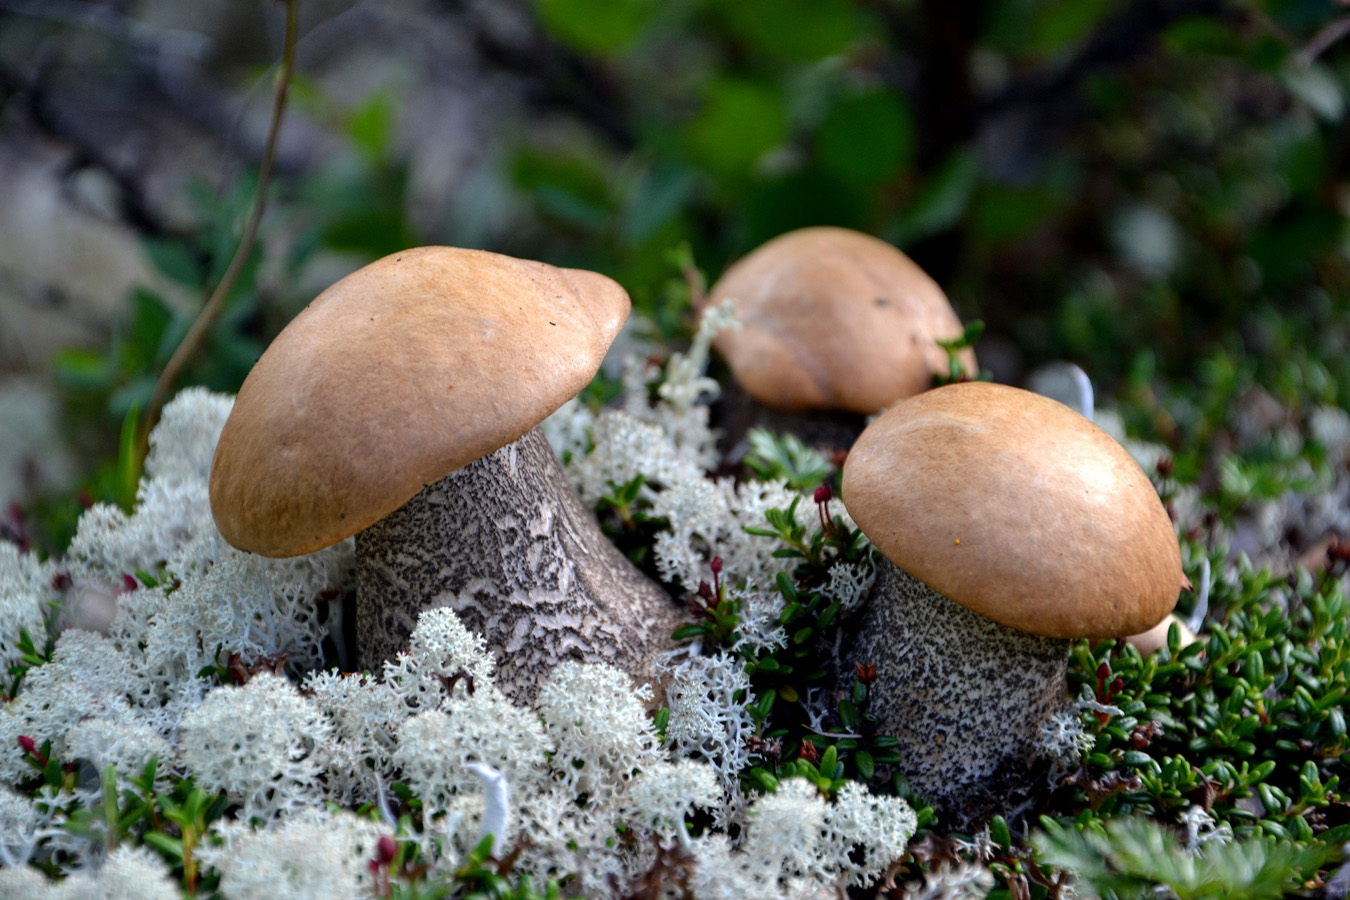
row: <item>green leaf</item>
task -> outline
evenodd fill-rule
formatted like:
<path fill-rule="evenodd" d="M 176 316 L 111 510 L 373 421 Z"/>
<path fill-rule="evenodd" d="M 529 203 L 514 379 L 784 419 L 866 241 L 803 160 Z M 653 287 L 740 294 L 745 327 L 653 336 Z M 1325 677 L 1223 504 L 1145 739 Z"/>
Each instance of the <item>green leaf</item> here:
<path fill-rule="evenodd" d="M 56 351 L 53 357 L 53 370 L 57 381 L 62 387 L 77 391 L 102 392 L 109 390 L 113 382 L 112 368 L 108 359 L 103 353 L 79 348 L 64 348 Z"/>
<path fill-rule="evenodd" d="M 938 168 L 906 212 L 898 227 L 899 234 L 895 238 L 895 243 L 904 244 L 933 235 L 954 226 L 966 212 L 978 181 L 979 173 L 978 161 L 972 150 L 963 149 L 955 152 Z"/>
<path fill-rule="evenodd" d="M 1039 55 L 1049 56 L 1065 50 L 1086 38 L 1089 32 L 1096 28 L 1114 8 L 1116 0 L 1052 0 L 1042 4 L 1032 23 L 1030 40 L 1027 49 Z"/>
<path fill-rule="evenodd" d="M 711 626 L 707 623 L 699 623 L 679 627 L 672 634 L 672 640 L 677 641 L 683 641 L 710 635 L 712 632 Z"/>
<path fill-rule="evenodd" d="M 827 778 L 831 778 L 835 777 L 835 771 L 838 764 L 838 750 L 834 745 L 830 745 L 822 754 L 818 768 L 821 773 Z"/>
<path fill-rule="evenodd" d="M 120 334 L 118 345 L 118 363 L 122 372 L 130 375 L 161 367 L 173 352 L 175 346 L 165 346 L 165 336 L 171 325 L 173 315 L 166 303 L 159 295 L 145 289 L 138 289 L 133 292 L 131 300 L 131 314 Z"/>
<path fill-rule="evenodd" d="M 858 711 L 856 706 L 848 699 L 839 700 L 838 707 L 838 713 L 844 729 L 851 732 L 855 730 L 858 720 Z"/>
<path fill-rule="evenodd" d="M 871 781 L 875 773 L 875 762 L 873 756 L 866 751 L 859 750 L 854 756 L 854 760 L 860 780 L 864 782 Z"/>
<path fill-rule="evenodd" d="M 560 40 L 582 51 L 605 54 L 615 53 L 628 47 L 636 39 L 659 6 L 652 0 L 539 0 L 537 7 L 540 20 L 549 31 Z"/>
<path fill-rule="evenodd" d="M 685 165 L 661 164 L 651 167 L 636 184 L 631 194 L 625 198 L 622 229 L 625 240 L 631 244 L 639 244 L 656 236 L 664 226 L 675 221 L 689 203 L 699 184 L 697 171 Z"/>
<path fill-rule="evenodd" d="M 860 188 L 870 188 L 890 180 L 912 164 L 915 142 L 913 119 L 908 106 L 901 96 L 891 91 L 875 90 L 843 98 L 829 110 L 819 128 L 816 147 L 822 166 L 840 180 Z"/>
<path fill-rule="evenodd" d="M 1010 849 L 1012 840 L 1010 830 L 1008 824 L 1004 818 L 996 815 L 990 821 L 989 825 L 991 838 L 993 842 L 1006 851 Z"/>
<path fill-rule="evenodd" d="M 181 839 L 171 837 L 159 831 L 149 831 L 143 836 L 143 841 L 167 856 L 181 864 L 183 857 L 183 844 Z"/>
<path fill-rule="evenodd" d="M 356 146 L 364 155 L 373 160 L 380 160 L 388 156 L 394 127 L 395 106 L 391 97 L 381 93 L 373 93 L 349 112 L 346 119 L 346 130 Z"/>
<path fill-rule="evenodd" d="M 830 474 L 833 467 L 818 451 L 805 445 L 799 438 L 789 433 L 778 435 L 763 428 L 751 428 L 746 437 L 748 448 L 742 461 L 762 480 L 770 481 L 785 480 L 791 490 L 808 491 L 819 486 Z M 761 534 L 746 527 L 747 532 Z M 784 524 L 792 521 L 784 516 Z"/>
<path fill-rule="evenodd" d="M 769 150 L 779 145 L 788 136 L 788 118 L 781 94 L 774 89 L 749 81 L 723 78 L 712 81 L 708 86 L 702 110 L 685 128 L 685 137 L 692 156 L 707 168 L 724 175 L 732 175 L 747 169 Z"/>
<path fill-rule="evenodd" d="M 994 244 L 1011 242 L 1022 238 L 1039 225 L 1050 220 L 1063 204 L 1063 198 L 1056 192 L 1040 186 L 1012 187 L 1001 185 L 989 185 L 982 188 L 974 200 L 973 219 L 976 230 L 981 238 Z"/>
<path fill-rule="evenodd" d="M 753 183 L 746 198 L 744 211 L 746 239 L 749 243 L 759 243 L 795 228 L 819 225 L 866 228 L 872 208 L 878 199 L 870 192 L 861 190 L 816 167 L 757 180 Z"/>
<path fill-rule="evenodd" d="M 779 532 L 773 530 L 751 526 L 745 526 L 743 530 L 748 534 L 768 538 L 776 538 L 780 537 Z"/>
<path fill-rule="evenodd" d="M 767 718 L 772 709 L 777 697 L 777 692 L 773 689 L 768 689 L 759 698 L 753 709 L 757 719 L 762 722 Z"/>
<path fill-rule="evenodd" d="M 820 614 L 817 620 L 816 627 L 818 631 L 823 632 L 830 627 L 836 617 L 842 609 L 842 604 L 838 601 L 834 601 Z"/>
<path fill-rule="evenodd" d="M 1224 897 L 1239 900 L 1272 900 L 1298 890 L 1333 854 L 1332 848 L 1320 843 L 1301 846 L 1271 837 L 1257 836 L 1227 843 L 1213 842 L 1193 852 L 1182 847 L 1176 835 L 1160 823 L 1140 817 L 1110 819 L 1101 830 L 1085 831 L 1059 827 L 1042 816 L 1044 832 L 1033 836 L 1032 843 L 1041 862 L 1076 873 L 1080 891 L 1098 896 L 1153 898 L 1159 885 L 1181 900 Z M 1267 819 L 1261 824 L 1278 835 L 1286 830 Z"/>
<path fill-rule="evenodd" d="M 140 459 L 137 447 L 137 437 L 140 425 L 140 406 L 132 405 L 123 420 L 119 444 L 118 469 L 118 488 L 117 503 L 127 514 L 133 510 L 140 477 Z"/>
<path fill-rule="evenodd" d="M 1162 34 L 1164 45 L 1173 52 L 1180 54 L 1200 54 L 1204 53 L 1228 56 L 1237 56 L 1243 53 L 1243 41 L 1238 30 L 1216 18 L 1200 15 L 1181 17 L 1165 29 Z"/>
<path fill-rule="evenodd" d="M 843 51 L 861 29 L 857 9 L 845 0 L 715 0 L 715 5 L 734 33 L 763 54 L 800 62 L 811 62 Z"/>
<path fill-rule="evenodd" d="M 196 249 L 182 239 L 164 239 L 147 237 L 142 239 L 141 246 L 152 265 L 171 280 L 193 288 L 200 288 L 204 282 L 204 271 Z"/>
<path fill-rule="evenodd" d="M 762 768 L 758 767 L 753 767 L 749 774 L 750 779 L 756 783 L 765 791 L 771 793 L 776 791 L 779 784 L 778 779 Z"/>

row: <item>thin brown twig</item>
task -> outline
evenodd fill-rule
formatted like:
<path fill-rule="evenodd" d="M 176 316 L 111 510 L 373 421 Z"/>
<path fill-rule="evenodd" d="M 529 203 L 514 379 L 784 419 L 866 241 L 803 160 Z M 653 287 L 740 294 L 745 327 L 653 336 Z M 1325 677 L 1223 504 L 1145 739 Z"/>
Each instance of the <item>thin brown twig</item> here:
<path fill-rule="evenodd" d="M 168 392 L 178 375 L 201 343 L 233 288 L 253 248 L 266 205 L 266 195 L 272 172 L 279 133 L 292 75 L 298 28 L 298 0 L 279 0 L 286 5 L 286 21 L 282 56 L 277 76 L 274 101 L 267 139 L 260 165 L 254 205 L 239 244 L 227 268 L 159 377 L 137 436 L 137 468 L 138 472 L 147 454 L 149 434 L 157 423 Z"/>

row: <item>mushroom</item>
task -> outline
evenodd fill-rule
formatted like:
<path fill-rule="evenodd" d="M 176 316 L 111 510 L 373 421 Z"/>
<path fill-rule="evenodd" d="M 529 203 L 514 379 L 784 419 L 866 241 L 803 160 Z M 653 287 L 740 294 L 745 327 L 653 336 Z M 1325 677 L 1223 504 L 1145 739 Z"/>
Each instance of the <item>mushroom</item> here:
<path fill-rule="evenodd" d="M 841 227 L 812 227 L 789 232 L 769 241 L 730 267 L 709 291 L 708 306 L 733 298 L 741 328 L 722 331 L 714 341 L 748 398 L 766 407 L 787 412 L 815 411 L 815 420 L 835 423 L 829 430 L 837 443 L 848 444 L 862 428 L 862 417 L 931 387 L 934 374 L 948 371 L 947 353 L 935 341 L 961 337 L 964 328 L 940 287 L 909 257 L 885 241 Z M 801 419 L 750 410 L 744 399 L 739 415 L 801 432 Z M 957 357 L 972 374 L 977 368 L 973 351 L 965 347 Z"/>
<path fill-rule="evenodd" d="M 1148 478 L 1124 449 L 1097 426 L 1058 402 L 1017 388 L 976 382 L 943 386 L 897 404 L 873 422 L 852 448 L 843 471 L 843 499 L 849 512 L 882 555 L 878 576 L 842 664 L 876 664 L 870 702 L 882 732 L 898 737 L 909 782 L 958 827 L 996 809 L 1008 810 L 1031 787 L 1042 726 L 1066 704 L 1066 667 L 1074 638 L 1126 636 L 1150 628 L 1172 609 L 1182 588 L 1188 587 L 1170 520 Z"/>
<path fill-rule="evenodd" d="M 401 651 L 422 610 L 448 605 L 485 638 L 500 662 L 498 685 L 514 697 L 528 701 L 554 665 L 566 658 L 612 663 L 644 683 L 652 680 L 651 663 L 680 621 L 677 605 L 612 546 L 576 496 L 537 424 L 589 382 L 630 310 L 623 288 L 602 275 L 472 250 L 428 246 L 390 255 L 354 272 L 322 293 L 280 333 L 246 378 L 217 445 L 210 480 L 211 509 L 220 532 L 235 547 L 273 557 L 299 556 L 356 534 L 356 636 L 358 664 L 369 668 Z"/>

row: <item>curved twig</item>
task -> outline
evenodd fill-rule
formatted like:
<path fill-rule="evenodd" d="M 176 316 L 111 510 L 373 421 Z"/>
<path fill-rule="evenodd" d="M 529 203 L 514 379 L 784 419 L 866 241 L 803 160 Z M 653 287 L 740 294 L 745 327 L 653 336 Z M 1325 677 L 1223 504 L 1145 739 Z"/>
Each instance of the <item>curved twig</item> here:
<path fill-rule="evenodd" d="M 160 375 L 145 413 L 137 438 L 137 471 L 147 454 L 149 434 L 157 423 L 168 392 L 176 378 L 201 343 L 235 284 L 252 250 L 266 205 L 266 197 L 293 68 L 298 28 L 298 0 L 281 0 L 286 6 L 286 22 L 282 57 L 277 77 L 274 102 L 267 140 L 261 160 L 254 204 L 242 238 L 225 272 Z"/>

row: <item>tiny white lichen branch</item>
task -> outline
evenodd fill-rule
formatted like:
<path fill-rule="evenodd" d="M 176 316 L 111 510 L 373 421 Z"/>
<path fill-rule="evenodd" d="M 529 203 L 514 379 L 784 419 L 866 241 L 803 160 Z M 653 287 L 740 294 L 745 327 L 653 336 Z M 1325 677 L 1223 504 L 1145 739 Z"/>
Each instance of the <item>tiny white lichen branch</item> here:
<path fill-rule="evenodd" d="M 478 776 L 483 783 L 485 795 L 485 807 L 478 842 L 480 843 L 489 835 L 493 835 L 493 856 L 496 857 L 506 836 L 509 802 L 509 787 L 507 779 L 501 771 L 480 762 L 470 762 L 464 764 L 463 768 Z"/>
<path fill-rule="evenodd" d="M 1203 628 L 1208 609 L 1211 583 L 1211 568 L 1208 558 L 1201 558 L 1200 563 L 1199 584 L 1196 590 L 1196 603 L 1189 618 L 1185 623 L 1190 630 L 1197 633 Z"/>
<path fill-rule="evenodd" d="M 667 377 L 658 390 L 658 396 L 676 409 L 687 411 L 704 395 L 714 398 L 721 392 L 717 381 L 704 375 L 713 338 L 720 332 L 728 328 L 739 327 L 741 323 L 735 318 L 735 301 L 729 298 L 718 305 L 705 310 L 688 352 L 672 354 L 667 366 Z"/>
<path fill-rule="evenodd" d="M 383 778 L 378 769 L 373 772 L 376 786 L 376 805 L 383 821 L 391 828 L 397 828 L 398 820 L 389 804 Z"/>
<path fill-rule="evenodd" d="M 1115 706 L 1103 703 L 1094 699 L 1084 697 L 1077 701 L 1077 708 L 1080 710 L 1088 710 L 1114 717 L 1121 716 L 1123 713 L 1120 707 Z"/>

